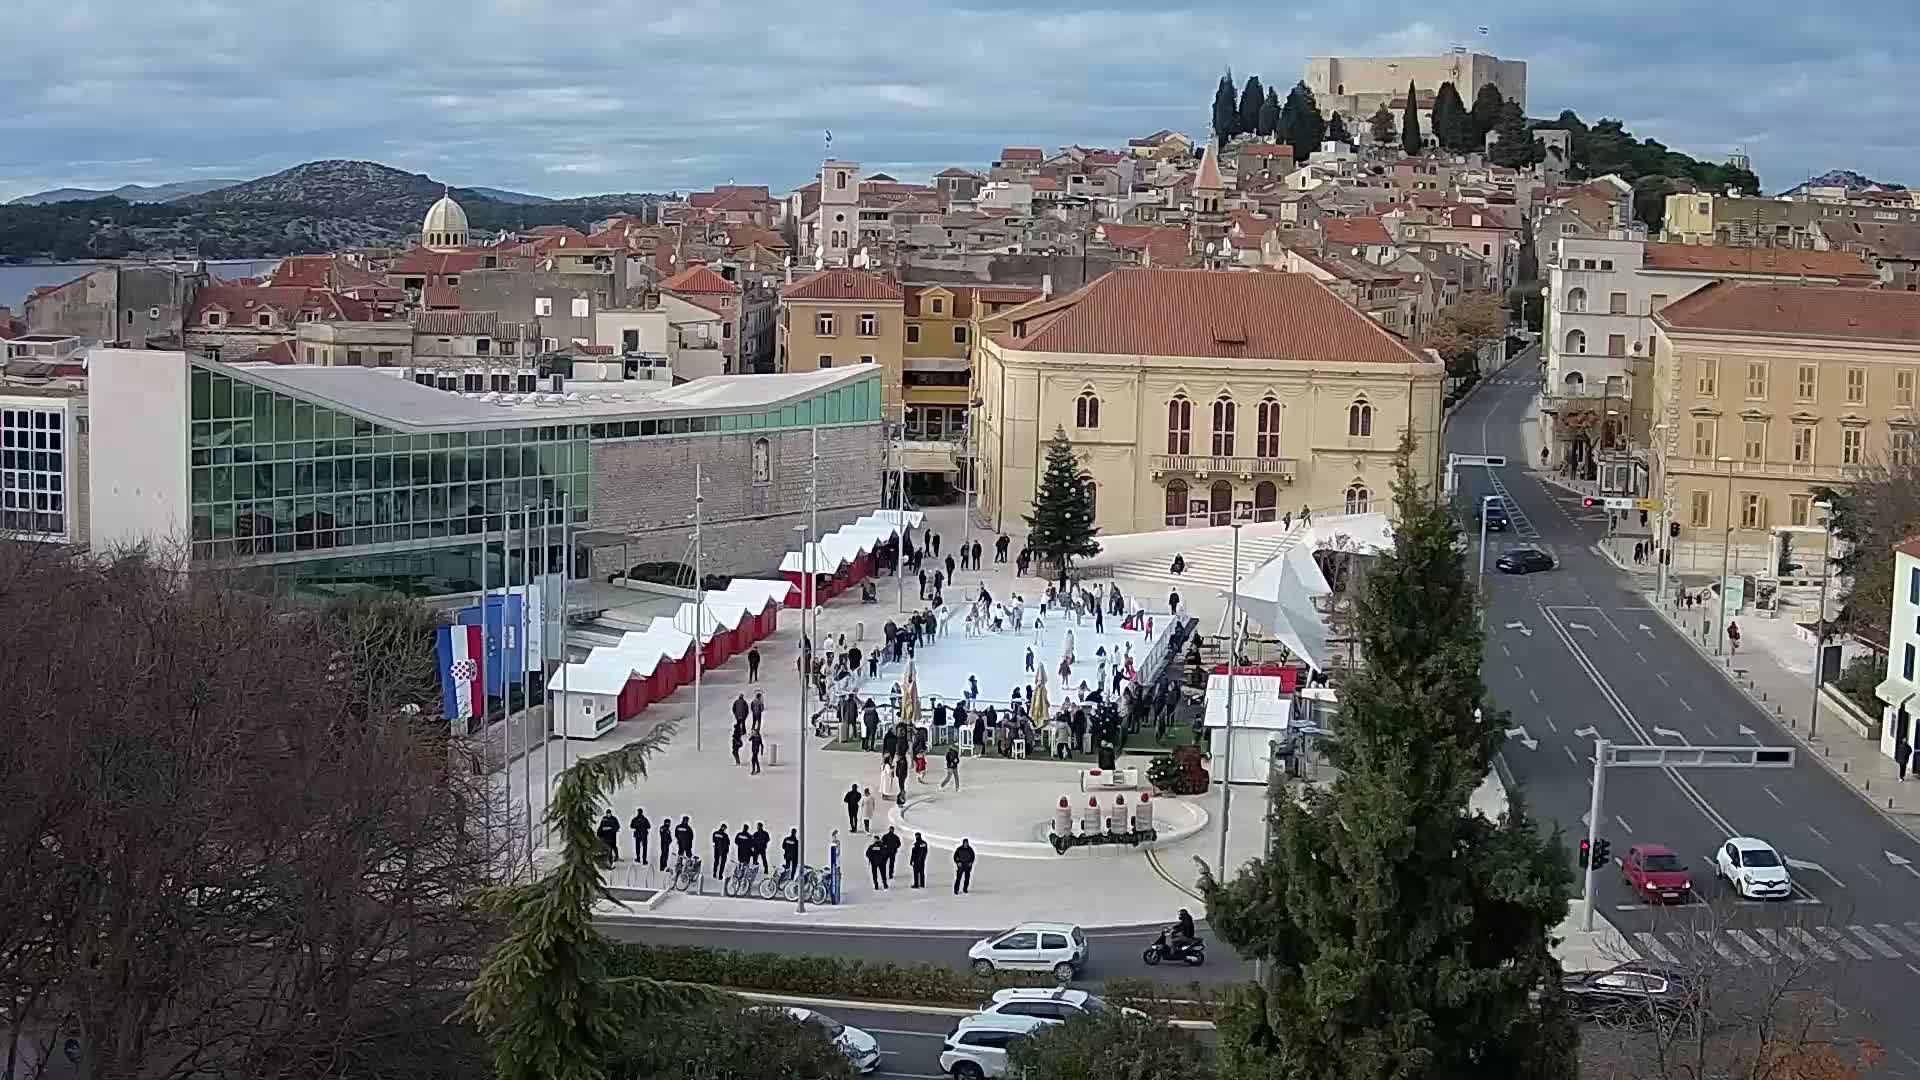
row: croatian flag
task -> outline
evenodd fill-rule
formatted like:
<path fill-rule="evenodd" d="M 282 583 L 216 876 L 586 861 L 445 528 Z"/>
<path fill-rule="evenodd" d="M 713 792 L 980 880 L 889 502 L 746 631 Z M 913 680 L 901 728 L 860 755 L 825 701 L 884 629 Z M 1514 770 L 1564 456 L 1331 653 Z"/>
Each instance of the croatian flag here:
<path fill-rule="evenodd" d="M 484 712 L 485 692 L 485 647 L 482 627 L 475 625 L 451 625 L 440 627 L 438 633 L 438 660 L 442 686 L 444 715 L 449 721 L 471 719 Z"/>

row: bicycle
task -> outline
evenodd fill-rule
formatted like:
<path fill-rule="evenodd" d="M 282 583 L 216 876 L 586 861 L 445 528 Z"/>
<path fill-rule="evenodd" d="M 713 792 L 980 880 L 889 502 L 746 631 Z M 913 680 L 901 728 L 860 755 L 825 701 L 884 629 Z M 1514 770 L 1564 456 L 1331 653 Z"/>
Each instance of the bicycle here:
<path fill-rule="evenodd" d="M 788 900 L 797 899 L 799 884 L 796 880 L 794 868 L 783 865 L 782 871 L 761 875 L 756 886 L 762 899 L 772 899 L 779 895 L 785 895 Z"/>
<path fill-rule="evenodd" d="M 749 858 L 743 861 L 736 860 L 733 872 L 723 881 L 723 894 L 728 897 L 746 897 L 753 891 L 759 872 L 758 864 Z"/>
<path fill-rule="evenodd" d="M 669 889 L 689 892 L 697 888 L 700 878 L 702 865 L 700 857 L 696 855 L 682 855 L 677 857 L 674 863 L 668 885 Z"/>

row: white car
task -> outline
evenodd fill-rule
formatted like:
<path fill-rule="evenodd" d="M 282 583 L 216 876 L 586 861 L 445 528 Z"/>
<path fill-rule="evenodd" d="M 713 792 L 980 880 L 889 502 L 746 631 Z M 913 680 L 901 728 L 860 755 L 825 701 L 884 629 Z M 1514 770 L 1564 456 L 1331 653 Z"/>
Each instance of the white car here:
<path fill-rule="evenodd" d="M 1053 989 L 1041 988 L 1007 988 L 995 992 L 991 1001 L 982 1006 L 977 1016 L 1028 1016 L 1051 1022 L 1063 1022 L 1079 1015 L 1100 1015 L 1114 1011 L 1114 1007 L 1098 996 L 1083 990 L 1062 987 Z M 1144 1017 L 1146 1013 L 1122 1006 L 1118 1011 L 1127 1015 Z"/>
<path fill-rule="evenodd" d="M 1715 854 L 1715 875 L 1731 884 L 1739 896 L 1749 899 L 1783 899 L 1791 896 L 1793 889 L 1790 873 L 1783 859 L 1771 845 L 1762 840 L 1749 837 L 1735 837 L 1728 840 Z"/>
<path fill-rule="evenodd" d="M 1008 1076 L 1008 1049 L 1014 1042 L 1050 1025 L 1050 1021 L 1028 1016 L 977 1015 L 963 1018 L 945 1040 L 939 1062 L 940 1068 L 957 1080 L 989 1080 Z"/>
<path fill-rule="evenodd" d="M 975 942 L 968 954 L 974 973 L 985 977 L 999 970 L 1051 971 L 1061 983 L 1070 982 L 1084 966 L 1088 956 L 1088 941 L 1078 925 L 1054 922 L 1028 922 Z"/>
<path fill-rule="evenodd" d="M 877 1070 L 881 1060 L 876 1038 L 863 1030 L 845 1025 L 829 1016 L 806 1008 L 783 1006 L 765 1006 L 756 1010 L 776 1014 L 783 1013 L 797 1021 L 821 1027 L 848 1058 L 857 1073 L 868 1073 Z"/>

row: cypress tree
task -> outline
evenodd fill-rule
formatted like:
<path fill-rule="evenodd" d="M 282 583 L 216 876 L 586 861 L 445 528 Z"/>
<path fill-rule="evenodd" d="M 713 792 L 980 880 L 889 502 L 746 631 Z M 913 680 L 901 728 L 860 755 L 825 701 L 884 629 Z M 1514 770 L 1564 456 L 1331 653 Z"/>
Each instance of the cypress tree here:
<path fill-rule="evenodd" d="M 1212 126 L 1216 143 L 1223 144 L 1233 137 L 1237 124 L 1238 114 L 1232 73 L 1230 69 L 1221 76 L 1217 86 L 1212 112 Z"/>
<path fill-rule="evenodd" d="M 1452 82 L 1443 82 L 1436 91 L 1436 98 L 1431 114 L 1434 136 L 1443 148 L 1457 152 L 1465 151 L 1473 147 L 1472 121 L 1456 88 Z"/>
<path fill-rule="evenodd" d="M 1313 92 L 1301 80 L 1291 90 L 1282 109 L 1277 132 L 1281 140 L 1293 145 L 1295 162 L 1305 162 L 1312 153 L 1318 150 L 1325 135 L 1326 126 Z"/>
<path fill-rule="evenodd" d="M 1411 81 L 1407 91 L 1400 132 L 1403 151 L 1410 156 L 1419 156 L 1425 148 L 1418 113 L 1417 90 Z"/>
<path fill-rule="evenodd" d="M 1276 133 L 1279 123 L 1281 107 L 1277 92 L 1274 88 L 1268 86 L 1260 114 L 1257 133 L 1263 136 L 1271 137 Z"/>
<path fill-rule="evenodd" d="M 1398 140 L 1399 136 L 1396 121 L 1384 101 L 1378 107 L 1369 121 L 1373 142 L 1380 146 L 1386 146 Z"/>
<path fill-rule="evenodd" d="M 1504 104 L 1500 118 L 1495 128 L 1497 140 L 1487 156 L 1495 164 L 1518 169 L 1530 168 L 1544 159 L 1545 148 L 1533 134 L 1522 110 L 1516 102 L 1509 101 Z"/>
<path fill-rule="evenodd" d="M 1552 934 L 1567 913 L 1573 871 L 1557 836 L 1543 839 L 1519 802 L 1496 823 L 1467 807 L 1504 737 L 1504 717 L 1484 701 L 1476 591 L 1457 546 L 1460 533 L 1449 509 L 1411 472 L 1409 444 L 1403 444 L 1395 490 L 1394 547 L 1366 575 L 1355 598 L 1354 627 L 1364 664 L 1339 686 L 1339 712 L 1325 754 L 1338 773 L 1330 787 L 1297 794 L 1277 785 L 1269 797 L 1270 846 L 1229 881 L 1201 875 L 1213 927 L 1243 955 L 1265 960 L 1265 980 L 1238 995 L 1221 1021 L 1221 1076 L 1294 1080 L 1431 1080 L 1469 1075 L 1489 1080 L 1572 1080 L 1580 1036 L 1560 993 L 1560 965 L 1551 952 Z"/>
<path fill-rule="evenodd" d="M 1353 139 L 1340 113 L 1336 112 L 1330 117 L 1325 135 L 1326 140 L 1340 143 L 1351 144 Z"/>
<path fill-rule="evenodd" d="M 1258 131 L 1261 110 L 1265 102 L 1266 95 L 1260 79 L 1257 75 L 1249 76 L 1239 98 L 1237 113 L 1236 134 L 1250 134 Z"/>
<path fill-rule="evenodd" d="M 1034 497 L 1033 512 L 1024 517 L 1029 526 L 1028 546 L 1057 569 L 1068 565 L 1074 558 L 1088 558 L 1100 552 L 1087 478 L 1074 455 L 1073 445 L 1062 428 L 1057 428 L 1055 436 L 1049 441 L 1045 466 Z"/>
<path fill-rule="evenodd" d="M 1484 146 L 1486 135 L 1496 127 L 1504 108 L 1505 99 L 1499 88 L 1490 82 L 1479 88 L 1470 111 L 1473 124 L 1475 146 Z"/>

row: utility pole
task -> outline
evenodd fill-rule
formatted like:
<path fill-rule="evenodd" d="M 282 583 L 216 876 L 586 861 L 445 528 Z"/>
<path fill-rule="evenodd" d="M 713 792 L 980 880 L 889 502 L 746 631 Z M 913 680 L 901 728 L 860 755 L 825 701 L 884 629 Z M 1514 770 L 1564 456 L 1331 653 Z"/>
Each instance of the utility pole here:
<path fill-rule="evenodd" d="M 811 434 L 809 501 L 809 522 L 803 535 L 802 556 L 803 579 L 806 583 L 801 619 L 804 639 L 811 641 L 811 632 L 806 629 L 813 610 L 813 558 L 818 539 L 818 424 L 816 412 Z M 806 847 L 806 768 L 808 743 L 811 736 L 808 706 L 811 672 L 803 672 L 800 682 L 799 739 L 798 760 L 799 764 L 797 830 L 799 861 L 796 873 L 803 872 L 807 864 Z M 797 912 L 805 913 L 807 900 L 803 879 L 798 894 Z"/>
<path fill-rule="evenodd" d="M 1605 769 L 1609 740 L 1596 738 L 1594 745 L 1594 774 L 1592 780 L 1587 836 L 1587 849 L 1590 855 L 1584 868 L 1583 903 L 1583 930 L 1592 931 L 1596 896 L 1595 883 L 1597 859 L 1591 857 L 1591 853 L 1598 853 L 1600 840 L 1599 834 L 1604 803 Z"/>
<path fill-rule="evenodd" d="M 694 559 L 696 626 L 694 636 L 696 658 L 693 703 L 693 712 L 696 737 L 696 751 L 701 750 L 701 702 L 702 674 L 704 667 L 704 610 L 705 596 L 702 557 L 703 494 L 702 490 L 703 476 L 701 465 L 696 463 L 694 525 Z"/>
<path fill-rule="evenodd" d="M 899 441 L 889 443 L 897 447 L 897 514 L 896 523 L 900 531 L 895 539 L 896 553 L 896 606 L 898 611 L 904 612 L 904 550 L 906 539 L 905 515 L 906 511 L 905 476 L 905 462 L 904 458 L 906 405 L 902 403 L 900 416 Z"/>
<path fill-rule="evenodd" d="M 1228 834 L 1230 821 L 1232 740 L 1236 684 L 1238 639 L 1240 620 L 1238 589 L 1240 582 L 1239 546 L 1242 523 L 1234 519 L 1232 553 L 1233 567 L 1230 594 L 1227 689 L 1225 712 L 1225 755 L 1219 769 L 1222 786 L 1221 825 L 1219 849 L 1219 869 L 1222 882 L 1227 878 Z"/>
<path fill-rule="evenodd" d="M 1819 713 L 1819 694 L 1823 681 L 1825 633 L 1826 629 L 1828 585 L 1830 578 L 1830 545 L 1832 526 L 1832 503 L 1825 499 L 1811 505 L 1824 513 L 1821 570 L 1822 578 L 1819 605 L 1817 610 L 1816 647 L 1812 677 L 1813 697 L 1809 709 L 1809 739 L 1817 735 L 1817 721 Z"/>

